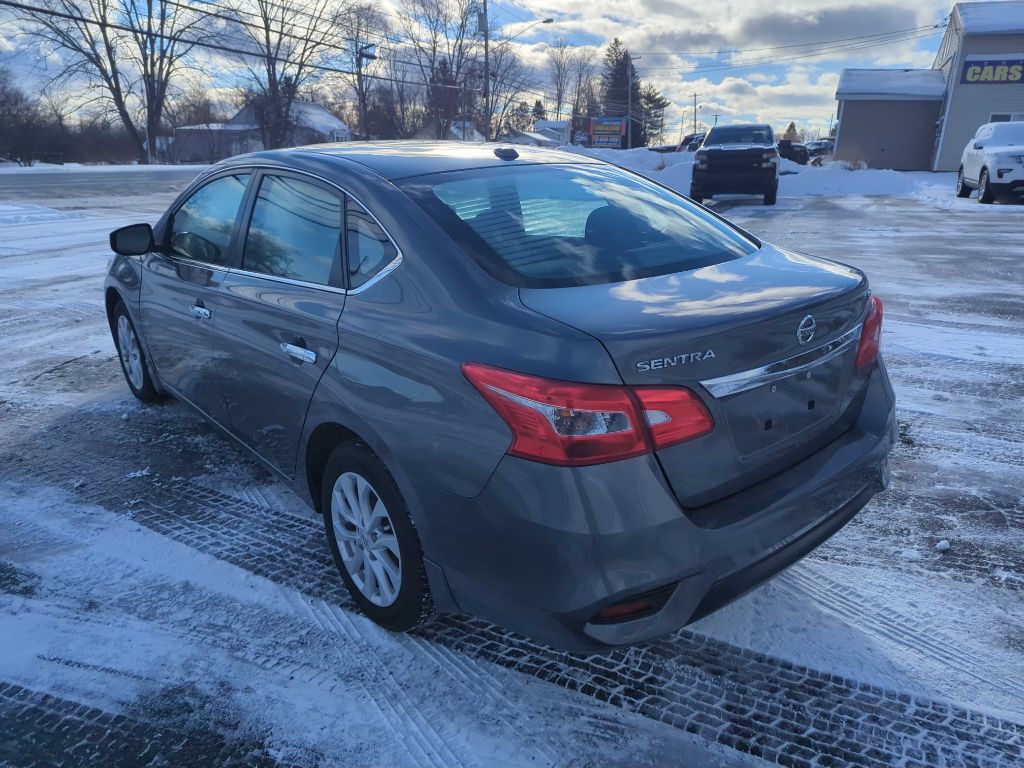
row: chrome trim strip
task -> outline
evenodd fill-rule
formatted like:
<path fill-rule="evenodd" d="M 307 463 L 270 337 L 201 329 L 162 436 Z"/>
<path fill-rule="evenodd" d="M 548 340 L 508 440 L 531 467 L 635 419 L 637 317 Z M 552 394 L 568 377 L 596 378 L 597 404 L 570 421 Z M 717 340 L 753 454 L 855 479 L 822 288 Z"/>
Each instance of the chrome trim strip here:
<path fill-rule="evenodd" d="M 750 370 L 706 380 L 700 382 L 712 396 L 718 398 L 742 392 L 807 370 L 830 360 L 845 352 L 849 346 L 858 342 L 862 331 L 862 323 L 825 344 L 794 356 Z"/>
<path fill-rule="evenodd" d="M 267 273 L 262 273 L 246 270 L 233 268 L 228 271 L 230 275 L 239 275 L 272 281 L 300 287 L 309 288 L 345 295 L 349 292 L 343 289 L 328 285 L 303 281 Z"/>

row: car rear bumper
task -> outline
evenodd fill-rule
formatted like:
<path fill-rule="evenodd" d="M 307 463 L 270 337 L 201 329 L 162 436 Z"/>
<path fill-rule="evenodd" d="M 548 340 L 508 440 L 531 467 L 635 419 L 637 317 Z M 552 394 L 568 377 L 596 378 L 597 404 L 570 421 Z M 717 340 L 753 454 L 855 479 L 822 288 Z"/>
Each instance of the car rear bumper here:
<path fill-rule="evenodd" d="M 727 171 L 714 169 L 702 170 L 694 168 L 692 179 L 692 186 L 707 195 L 737 193 L 760 193 L 769 192 L 776 187 L 777 179 L 774 168 L 742 171 Z"/>
<path fill-rule="evenodd" d="M 572 652 L 589 652 L 609 646 L 643 642 L 671 632 L 731 602 L 806 555 L 849 521 L 888 481 L 887 457 L 895 438 L 894 399 L 883 364 L 872 374 L 859 420 L 847 433 L 825 448 L 779 475 L 741 492 L 749 498 L 751 513 L 718 527 L 697 525 L 679 506 L 654 456 L 645 456 L 604 465 L 569 469 L 505 457 L 480 495 L 469 500 L 419 485 L 416 494 L 429 522 L 423 532 L 425 555 L 440 567 L 458 608 Z M 658 609 L 635 619 L 605 624 L 595 620 L 596 613 L 612 604 L 651 593 L 659 595 Z"/>

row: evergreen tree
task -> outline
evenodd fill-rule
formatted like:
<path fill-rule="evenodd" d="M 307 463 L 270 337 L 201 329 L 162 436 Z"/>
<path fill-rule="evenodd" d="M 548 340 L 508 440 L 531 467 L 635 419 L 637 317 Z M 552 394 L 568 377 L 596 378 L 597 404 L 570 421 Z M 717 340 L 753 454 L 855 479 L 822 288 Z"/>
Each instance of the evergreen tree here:
<path fill-rule="evenodd" d="M 800 137 L 796 126 L 795 121 L 791 121 L 783 134 L 782 138 L 785 140 L 798 141 Z"/>
<path fill-rule="evenodd" d="M 632 134 L 634 147 L 642 144 L 643 122 L 643 114 L 641 98 L 641 85 L 628 50 L 619 39 L 615 38 L 606 51 L 604 62 L 604 70 L 601 77 L 601 97 L 604 116 L 627 116 L 631 101 L 632 111 Z"/>
<path fill-rule="evenodd" d="M 536 100 L 532 110 L 533 121 L 535 122 L 539 120 L 546 120 L 547 116 L 545 108 L 540 99 Z"/>
<path fill-rule="evenodd" d="M 670 105 L 671 101 L 662 95 L 652 83 L 645 83 L 641 95 L 641 103 L 643 119 L 643 128 L 640 145 L 645 146 L 662 142 L 665 130 L 665 109 Z"/>

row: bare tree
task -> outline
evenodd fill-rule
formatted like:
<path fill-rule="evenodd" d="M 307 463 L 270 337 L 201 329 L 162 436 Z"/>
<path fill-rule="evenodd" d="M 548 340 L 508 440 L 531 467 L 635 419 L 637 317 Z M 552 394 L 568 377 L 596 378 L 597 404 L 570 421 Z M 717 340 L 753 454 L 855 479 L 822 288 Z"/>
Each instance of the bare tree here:
<path fill-rule="evenodd" d="M 381 57 L 374 52 L 382 39 L 386 39 L 388 28 L 387 19 L 377 6 L 367 3 L 362 3 L 349 7 L 343 15 L 344 43 L 355 75 L 350 77 L 350 84 L 356 95 L 359 118 L 359 132 L 366 138 L 369 134 L 366 124 L 367 103 L 370 86 L 370 78 L 381 68 Z"/>
<path fill-rule="evenodd" d="M 490 135 L 496 135 L 508 122 L 509 115 L 525 92 L 537 85 L 537 78 L 534 72 L 515 51 L 507 41 L 491 47 L 490 58 L 490 69 L 492 77 L 491 90 L 492 114 L 491 118 L 494 129 Z"/>
<path fill-rule="evenodd" d="M 345 50 L 342 37 L 346 7 L 343 0 L 235 0 L 231 7 L 237 33 L 254 54 L 242 58 L 248 73 L 248 86 L 244 99 L 253 109 L 262 130 L 264 147 L 270 149 L 289 145 L 293 133 L 292 107 L 301 89 L 308 87 L 318 74 L 318 66 L 343 64 Z"/>
<path fill-rule="evenodd" d="M 49 82 L 50 88 L 85 83 L 100 91 L 100 100 L 116 113 L 136 148 L 140 162 L 151 162 L 172 79 L 184 68 L 186 58 L 195 44 L 192 34 L 204 17 L 201 10 L 185 10 L 176 0 L 37 0 L 38 10 L 23 10 L 20 15 L 28 33 L 59 55 L 62 66 Z"/>
<path fill-rule="evenodd" d="M 403 60 L 399 51 L 396 55 L 385 57 L 379 79 L 374 84 L 373 91 L 377 104 L 392 127 L 393 135 L 398 138 L 406 138 L 413 135 L 422 128 L 427 119 L 425 107 L 425 87 L 416 82 L 418 74 L 418 65 Z"/>
<path fill-rule="evenodd" d="M 562 109 L 566 105 L 568 94 L 573 83 L 574 71 L 576 65 L 577 53 L 564 39 L 558 39 L 547 49 L 547 70 L 553 92 L 555 104 L 554 118 L 557 120 L 561 119 Z"/>
<path fill-rule="evenodd" d="M 410 0 L 401 13 L 401 31 L 410 42 L 409 50 L 422 82 L 428 87 L 428 110 L 438 125 L 439 138 L 446 138 L 449 134 L 453 117 L 451 106 L 460 91 L 466 96 L 469 85 L 468 77 L 474 69 L 479 53 L 479 45 L 475 36 L 478 24 L 477 5 L 475 0 Z"/>
<path fill-rule="evenodd" d="M 594 53 L 592 49 L 580 47 L 575 49 L 571 65 L 572 109 L 571 119 L 574 131 L 584 129 L 585 116 L 590 114 L 589 106 L 597 103 L 597 96 L 596 87 L 593 79 L 595 74 Z"/>

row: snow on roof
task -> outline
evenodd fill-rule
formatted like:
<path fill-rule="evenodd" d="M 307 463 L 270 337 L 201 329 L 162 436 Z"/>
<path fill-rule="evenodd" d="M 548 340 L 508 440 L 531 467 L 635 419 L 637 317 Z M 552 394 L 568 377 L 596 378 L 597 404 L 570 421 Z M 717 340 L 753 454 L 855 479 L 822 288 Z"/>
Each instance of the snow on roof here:
<path fill-rule="evenodd" d="M 979 35 L 1024 33 L 1024 0 L 1002 0 L 995 2 L 958 3 L 954 7 L 954 13 L 958 16 L 962 27 L 966 33 Z"/>
<path fill-rule="evenodd" d="M 945 92 L 945 79 L 942 71 L 935 69 L 844 69 L 841 74 L 836 95 L 837 99 L 864 99 L 873 98 L 888 99 L 899 98 L 923 100 L 937 100 L 942 98 Z"/>
<path fill-rule="evenodd" d="M 255 130 L 259 127 L 254 124 L 226 123 L 208 123 L 177 127 L 177 131 L 189 130 L 202 131 L 240 131 Z"/>
<path fill-rule="evenodd" d="M 313 102 L 295 101 L 291 107 L 291 118 L 295 123 L 312 129 L 318 132 L 329 136 L 337 132 L 344 133 L 349 131 L 348 126 L 322 106 Z"/>

